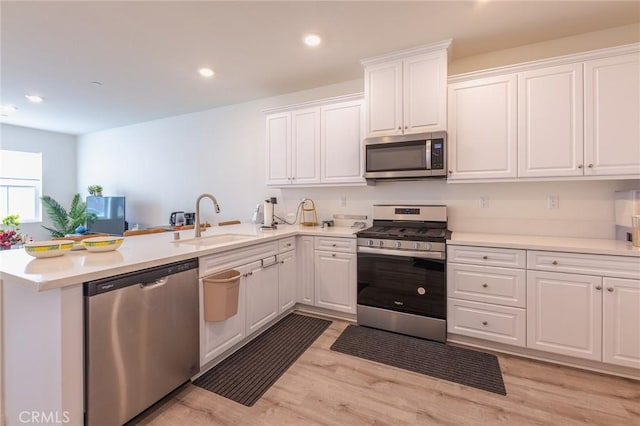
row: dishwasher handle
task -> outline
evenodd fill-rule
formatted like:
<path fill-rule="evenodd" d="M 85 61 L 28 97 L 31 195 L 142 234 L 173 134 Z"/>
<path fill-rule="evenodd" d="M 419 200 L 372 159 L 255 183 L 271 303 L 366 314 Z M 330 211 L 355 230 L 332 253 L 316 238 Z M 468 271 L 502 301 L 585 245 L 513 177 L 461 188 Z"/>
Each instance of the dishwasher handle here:
<path fill-rule="evenodd" d="M 155 281 L 143 282 L 145 283 L 140 283 L 140 287 L 144 289 L 145 290 L 150 290 L 163 286 L 168 282 L 169 278 L 169 276 L 165 276 L 154 280 Z"/>

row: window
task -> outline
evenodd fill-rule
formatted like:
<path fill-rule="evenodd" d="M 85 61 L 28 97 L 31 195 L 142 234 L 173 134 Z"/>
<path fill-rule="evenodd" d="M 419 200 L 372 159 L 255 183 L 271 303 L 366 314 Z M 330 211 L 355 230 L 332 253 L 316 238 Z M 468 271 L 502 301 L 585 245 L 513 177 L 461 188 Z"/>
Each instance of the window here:
<path fill-rule="evenodd" d="M 42 221 L 40 198 L 42 187 L 42 153 L 37 153 L 0 150 L 0 218 L 12 214 L 19 214 L 21 223 L 27 222 Z"/>

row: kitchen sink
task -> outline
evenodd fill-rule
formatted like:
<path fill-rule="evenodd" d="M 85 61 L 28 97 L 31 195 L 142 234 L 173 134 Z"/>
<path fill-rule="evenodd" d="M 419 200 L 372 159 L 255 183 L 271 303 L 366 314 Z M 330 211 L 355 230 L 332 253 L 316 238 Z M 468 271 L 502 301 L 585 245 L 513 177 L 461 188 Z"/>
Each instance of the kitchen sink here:
<path fill-rule="evenodd" d="M 255 235 L 228 233 L 230 234 L 220 234 L 208 236 L 204 236 L 190 239 L 178 240 L 172 241 L 172 243 L 177 244 L 183 244 L 199 246 L 208 246 L 231 243 L 241 241 L 246 241 L 257 238 Z"/>

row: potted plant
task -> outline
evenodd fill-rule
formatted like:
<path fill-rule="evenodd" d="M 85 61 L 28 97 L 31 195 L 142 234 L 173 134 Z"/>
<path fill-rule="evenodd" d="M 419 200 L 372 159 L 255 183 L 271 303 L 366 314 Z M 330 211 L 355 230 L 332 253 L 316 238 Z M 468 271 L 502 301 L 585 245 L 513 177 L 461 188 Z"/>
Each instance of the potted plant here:
<path fill-rule="evenodd" d="M 98 185 L 92 185 L 88 187 L 88 192 L 89 190 L 90 195 L 95 196 L 102 196 L 102 190 L 103 190 L 102 186 Z"/>
<path fill-rule="evenodd" d="M 69 211 L 64 208 L 55 200 L 51 197 L 46 195 L 41 198 L 44 207 L 52 223 L 53 227 L 41 226 L 50 232 L 52 238 L 63 237 L 68 234 L 73 234 L 78 227 L 94 221 L 97 219 L 95 214 L 86 212 L 86 203 L 82 201 L 79 194 L 74 194 Z"/>
<path fill-rule="evenodd" d="M 20 233 L 19 222 L 19 215 L 15 214 L 13 215 L 9 215 L 2 219 L 2 227 L 0 230 L 0 250 L 10 249 L 13 247 L 20 247 L 25 242 L 26 236 Z"/>

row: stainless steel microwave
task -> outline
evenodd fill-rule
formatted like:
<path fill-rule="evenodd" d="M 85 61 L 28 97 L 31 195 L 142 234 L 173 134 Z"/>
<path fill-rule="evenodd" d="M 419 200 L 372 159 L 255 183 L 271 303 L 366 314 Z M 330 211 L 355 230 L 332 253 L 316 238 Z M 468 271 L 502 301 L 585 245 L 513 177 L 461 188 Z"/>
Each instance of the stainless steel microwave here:
<path fill-rule="evenodd" d="M 434 132 L 409 135 L 390 136 L 365 139 L 365 170 L 364 177 L 368 179 L 413 179 L 431 177 L 446 177 L 446 132 Z"/>

